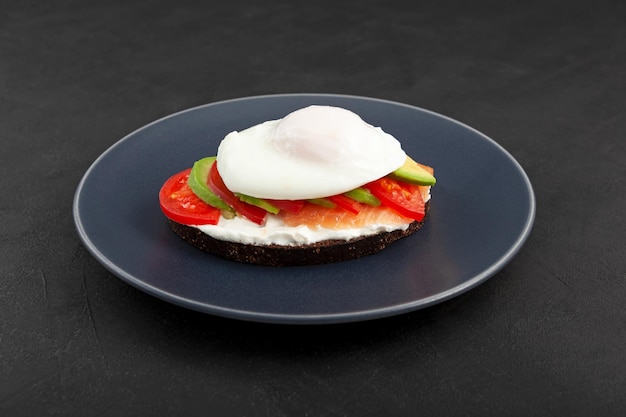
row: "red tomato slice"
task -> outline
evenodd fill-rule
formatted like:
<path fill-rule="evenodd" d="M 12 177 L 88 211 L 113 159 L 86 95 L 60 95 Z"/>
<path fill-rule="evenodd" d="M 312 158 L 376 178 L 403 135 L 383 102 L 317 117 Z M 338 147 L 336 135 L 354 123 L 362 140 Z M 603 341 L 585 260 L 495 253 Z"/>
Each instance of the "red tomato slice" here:
<path fill-rule="evenodd" d="M 189 168 L 170 177 L 163 185 L 159 193 L 159 198 L 160 206 L 164 214 L 170 219 L 181 224 L 190 225 L 217 224 L 220 217 L 220 210 L 210 206 L 197 197 L 190 188 L 187 182 L 191 168 Z"/>
<path fill-rule="evenodd" d="M 342 208 L 354 214 L 358 214 L 360 210 L 360 204 L 356 201 L 352 199 L 340 194 L 341 195 L 336 195 L 328 197 L 325 197 L 337 206 Z"/>
<path fill-rule="evenodd" d="M 208 184 L 209 188 L 225 202 L 234 209 L 237 213 L 255 223 L 260 224 L 264 222 L 267 212 L 261 208 L 241 201 L 236 195 L 227 188 L 222 179 L 217 168 L 218 163 L 213 163 L 209 171 Z"/>
<path fill-rule="evenodd" d="M 422 195 L 418 186 L 398 181 L 387 177 L 382 178 L 364 186 L 385 205 L 396 211 L 400 214 L 418 221 L 422 221 L 425 215 L 425 204 Z"/>
<path fill-rule="evenodd" d="M 304 200 L 284 200 L 264 199 L 268 202 L 281 210 L 292 213 L 299 213 L 307 202 Z"/>

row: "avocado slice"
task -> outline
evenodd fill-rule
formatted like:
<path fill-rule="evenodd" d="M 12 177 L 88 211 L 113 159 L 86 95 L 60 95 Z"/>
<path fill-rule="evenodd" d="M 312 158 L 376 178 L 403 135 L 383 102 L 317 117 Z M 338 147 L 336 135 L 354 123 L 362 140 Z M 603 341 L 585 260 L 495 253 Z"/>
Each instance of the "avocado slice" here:
<path fill-rule="evenodd" d="M 222 212 L 228 214 L 224 217 L 229 217 L 228 213 L 234 214 L 234 210 L 219 197 L 211 191 L 207 184 L 207 180 L 210 168 L 216 160 L 216 156 L 204 158 L 195 162 L 191 170 L 188 181 L 188 184 L 192 191 L 202 200 L 213 207 L 220 209 Z"/>
<path fill-rule="evenodd" d="M 329 200 L 325 198 L 315 198 L 306 200 L 310 203 L 321 206 L 322 207 L 329 208 L 331 209 L 337 207 L 334 203 Z"/>
<path fill-rule="evenodd" d="M 277 214 L 281 210 L 265 200 L 258 198 L 239 193 L 234 193 L 240 200 L 244 202 L 261 208 L 272 214 Z"/>
<path fill-rule="evenodd" d="M 411 158 L 408 155 L 404 164 L 390 174 L 392 178 L 418 185 L 423 185 L 430 186 L 435 185 L 436 181 L 435 177 Z"/>
<path fill-rule="evenodd" d="M 379 199 L 372 194 L 366 189 L 362 187 L 359 187 L 355 189 L 344 193 L 345 196 L 350 198 L 358 202 L 366 204 L 373 206 L 379 206 L 381 203 Z"/>

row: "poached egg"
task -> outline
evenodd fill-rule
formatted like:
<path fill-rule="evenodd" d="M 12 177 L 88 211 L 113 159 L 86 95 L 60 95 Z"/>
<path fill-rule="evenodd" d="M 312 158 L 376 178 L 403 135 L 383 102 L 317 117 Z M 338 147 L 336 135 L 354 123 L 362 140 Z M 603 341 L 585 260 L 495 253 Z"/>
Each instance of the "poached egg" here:
<path fill-rule="evenodd" d="M 326 197 L 346 192 L 383 177 L 403 165 L 407 157 L 398 140 L 378 127 L 368 124 L 356 114 L 346 109 L 330 106 L 313 105 L 294 111 L 281 119 L 268 121 L 243 130 L 228 133 L 219 146 L 217 156 L 218 169 L 225 184 L 231 191 L 259 198 L 296 200 Z"/>

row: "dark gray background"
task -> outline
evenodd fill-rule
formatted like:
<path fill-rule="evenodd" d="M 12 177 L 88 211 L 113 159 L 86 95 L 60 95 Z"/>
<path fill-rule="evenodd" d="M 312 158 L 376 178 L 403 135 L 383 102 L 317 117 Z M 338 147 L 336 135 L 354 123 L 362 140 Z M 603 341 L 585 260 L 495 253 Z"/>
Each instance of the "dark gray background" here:
<path fill-rule="evenodd" d="M 626 279 L 624 214 L 626 210 L 626 7 L 621 1 L 476 1 L 401 2 L 395 1 L 237 2 L 130 2 L 118 0 L 64 2 L 0 1 L 0 216 L 0 413 L 4 416 L 63 415 L 266 415 L 270 416 L 487 415 L 621 415 L 626 405 Z M 76 235 L 71 212 L 73 194 L 83 173 L 104 150 L 131 131 L 170 113 L 218 100 L 262 94 L 303 92 L 351 94 L 393 100 L 441 112 L 476 128 L 498 141 L 522 164 L 533 183 L 537 199 L 536 225 L 525 247 L 505 269 L 479 287 L 443 304 L 397 317 L 352 324 L 306 327 L 256 324 L 203 315 L 155 299 L 118 280 L 90 256 Z"/>

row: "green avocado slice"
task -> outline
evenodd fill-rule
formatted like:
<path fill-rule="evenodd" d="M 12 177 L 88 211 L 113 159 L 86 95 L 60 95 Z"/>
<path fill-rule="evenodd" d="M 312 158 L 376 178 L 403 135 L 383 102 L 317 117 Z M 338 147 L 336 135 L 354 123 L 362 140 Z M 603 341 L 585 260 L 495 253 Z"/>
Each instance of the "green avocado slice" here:
<path fill-rule="evenodd" d="M 265 200 L 258 198 L 239 193 L 234 193 L 240 200 L 244 202 L 261 208 L 272 214 L 277 214 L 281 210 Z"/>
<path fill-rule="evenodd" d="M 344 193 L 345 196 L 350 198 L 358 202 L 370 205 L 371 206 L 379 206 L 381 203 L 379 199 L 372 194 L 366 189 L 362 187 L 360 187 Z"/>
<path fill-rule="evenodd" d="M 336 207 L 335 203 L 325 198 L 314 198 L 312 199 L 308 199 L 307 201 L 312 204 L 318 205 L 322 207 L 329 208 L 331 209 Z"/>
<path fill-rule="evenodd" d="M 207 157 L 197 161 L 193 165 L 188 180 L 188 184 L 192 191 L 202 200 L 213 207 L 220 209 L 224 213 L 229 213 L 234 214 L 234 210 L 219 197 L 211 191 L 207 184 L 208 175 L 211 167 L 216 160 L 215 156 Z"/>
<path fill-rule="evenodd" d="M 423 185 L 430 186 L 435 185 L 436 181 L 434 176 L 423 168 L 416 162 L 408 156 L 402 166 L 391 173 L 390 177 L 403 181 L 418 185 Z"/>

